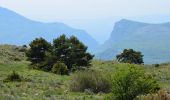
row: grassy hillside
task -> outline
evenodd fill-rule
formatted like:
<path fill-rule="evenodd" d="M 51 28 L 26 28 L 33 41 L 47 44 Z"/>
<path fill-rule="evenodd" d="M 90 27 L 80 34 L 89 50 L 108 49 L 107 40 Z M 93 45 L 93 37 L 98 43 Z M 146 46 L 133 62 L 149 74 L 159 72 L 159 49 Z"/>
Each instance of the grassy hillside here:
<path fill-rule="evenodd" d="M 0 63 L 0 100 L 30 100 L 103 100 L 104 98 L 107 94 L 103 94 L 101 93 L 97 94 L 89 93 L 85 93 L 73 92 L 69 91 L 69 85 L 71 80 L 71 76 L 72 74 L 68 76 L 62 76 L 47 72 L 40 71 L 31 69 L 27 66 L 31 63 L 24 60 L 25 58 L 23 52 L 19 52 L 20 50 L 15 48 L 19 48 L 15 46 L 4 45 L 6 46 L 0 46 L 1 49 L 4 53 L 1 52 L 1 59 L 0 61 L 4 63 Z M 136 65 L 134 66 L 139 66 L 144 68 L 145 69 L 147 73 L 152 74 L 158 81 L 162 89 L 170 90 L 170 64 L 168 63 L 164 63 L 166 64 L 162 64 L 157 67 L 156 67 L 152 65 Z M 105 61 L 93 60 L 90 69 L 97 70 L 101 70 L 105 72 L 106 73 L 114 73 L 117 69 L 117 67 L 122 67 L 126 68 L 128 64 L 113 62 L 115 61 Z M 29 81 L 23 82 L 4 82 L 3 80 L 7 78 L 7 76 L 14 71 L 16 72 L 21 76 L 30 80 Z M 15 61 L 14 57 L 18 57 L 21 59 L 19 60 Z"/>
<path fill-rule="evenodd" d="M 84 100 L 85 97 L 86 99 L 87 100 L 102 100 L 102 95 L 88 95 L 84 93 L 75 93 L 69 92 L 69 86 L 70 76 L 61 76 L 50 73 L 45 72 L 41 71 L 33 70 L 29 69 L 28 66 L 29 62 L 24 61 L 22 62 L 14 62 L 10 64 L 6 64 L 0 65 L 0 74 L 1 72 L 0 81 L 0 96 L 1 98 L 7 100 L 5 99 L 19 100 L 17 99 L 32 100 L 38 100 L 36 99 L 43 100 Z M 7 76 L 10 72 L 11 74 L 13 70 L 14 70 L 22 76 L 32 80 L 29 82 L 11 82 L 3 83 L 3 81 Z"/>
<path fill-rule="evenodd" d="M 12 61 L 20 61 L 25 59 L 25 55 L 24 52 L 20 52 L 22 51 L 22 47 L 20 47 L 12 45 L 0 45 L 0 62 L 1 64 L 6 63 L 8 63 Z"/>
<path fill-rule="evenodd" d="M 151 73 L 158 81 L 163 89 L 168 90 L 170 90 L 170 83 L 169 85 L 170 81 L 170 63 L 163 63 L 162 65 L 161 63 L 159 67 L 147 66 L 145 66 L 145 70 L 149 73 Z"/>
<path fill-rule="evenodd" d="M 25 99 L 44 100 L 71 100 L 103 100 L 103 99 L 105 95 L 103 94 L 99 94 L 93 95 L 95 94 L 78 93 L 74 93 L 69 91 L 69 84 L 71 77 L 72 76 L 64 76 L 56 75 L 52 73 L 48 73 L 46 72 L 29 69 L 28 66 L 29 62 L 23 61 L 19 62 L 15 62 L 7 64 L 0 64 L 0 74 L 1 72 L 0 79 L 0 97 L 6 100 L 7 99 Z M 166 89 L 170 89 L 170 84 L 169 86 L 170 78 L 170 64 L 163 64 L 157 68 L 149 66 L 142 66 L 140 67 L 145 67 L 145 69 L 148 73 L 152 73 L 154 76 L 159 82 L 162 88 Z M 93 61 L 92 64 L 91 69 L 100 70 L 101 70 L 114 73 L 116 69 L 116 67 L 126 67 L 126 64 L 115 63 L 110 61 L 106 62 L 100 61 Z M 11 74 L 13 70 L 14 70 L 22 76 L 31 80 L 32 81 L 26 82 L 3 82 L 3 81 L 7 76 L 10 72 Z"/>

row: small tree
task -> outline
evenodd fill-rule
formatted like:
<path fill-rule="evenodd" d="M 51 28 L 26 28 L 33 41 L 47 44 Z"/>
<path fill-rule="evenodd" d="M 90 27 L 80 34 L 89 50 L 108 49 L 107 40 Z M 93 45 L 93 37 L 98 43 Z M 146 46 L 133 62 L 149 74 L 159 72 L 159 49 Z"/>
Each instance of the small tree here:
<path fill-rule="evenodd" d="M 41 38 L 37 38 L 34 40 L 29 44 L 30 48 L 26 53 L 26 54 L 28 58 L 28 60 L 32 62 L 32 65 L 42 63 L 44 60 L 45 62 L 46 52 L 49 51 L 50 51 L 51 47 L 50 43 L 48 43 L 45 39 Z"/>
<path fill-rule="evenodd" d="M 144 63 L 143 60 L 143 54 L 142 56 L 141 52 L 135 51 L 132 49 L 125 49 L 122 51 L 124 52 L 116 56 L 117 60 L 124 63 L 129 63 L 140 64 Z"/>

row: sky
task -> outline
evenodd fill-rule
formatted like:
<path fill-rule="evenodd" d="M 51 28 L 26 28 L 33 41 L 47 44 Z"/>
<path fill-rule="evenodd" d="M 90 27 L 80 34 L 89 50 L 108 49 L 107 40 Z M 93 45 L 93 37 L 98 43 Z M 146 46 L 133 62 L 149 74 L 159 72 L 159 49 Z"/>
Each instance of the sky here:
<path fill-rule="evenodd" d="M 0 6 L 3 7 L 10 9 L 31 19 L 46 22 L 62 21 L 67 23 L 71 25 L 74 25 L 79 28 L 79 24 L 75 24 L 77 20 L 82 20 L 79 23 L 83 20 L 85 21 L 88 20 L 100 20 L 109 18 L 117 16 L 126 17 L 134 16 L 153 15 L 170 15 L 170 0 L 0 0 Z M 109 33 L 107 32 L 111 31 L 111 29 L 106 32 L 108 33 L 102 33 L 98 34 L 98 33 L 93 31 L 97 30 L 95 28 L 92 32 L 89 28 L 84 28 L 88 31 L 89 31 L 92 36 L 97 39 L 96 37 L 99 36 L 99 38 L 101 38 L 106 35 L 107 39 L 109 37 Z M 70 23 L 74 21 L 69 20 L 76 20 L 75 23 Z"/>

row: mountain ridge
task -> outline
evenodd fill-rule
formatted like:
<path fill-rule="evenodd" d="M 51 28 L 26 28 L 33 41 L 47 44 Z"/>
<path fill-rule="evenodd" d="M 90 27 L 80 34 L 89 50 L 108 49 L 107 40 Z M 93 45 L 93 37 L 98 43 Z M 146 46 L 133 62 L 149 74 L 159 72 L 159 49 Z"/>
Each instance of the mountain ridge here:
<path fill-rule="evenodd" d="M 9 44 L 20 45 L 27 44 L 33 40 L 34 39 L 40 37 L 42 37 L 48 40 L 48 41 L 52 41 L 55 38 L 62 34 L 66 34 L 68 36 L 74 35 L 80 39 L 84 44 L 88 46 L 90 51 L 94 51 L 92 50 L 98 45 L 97 41 L 84 30 L 71 27 L 63 23 L 59 22 L 53 22 L 47 23 L 31 20 L 8 9 L 0 7 L 0 29 L 0 40 L 1 44 Z"/>
<path fill-rule="evenodd" d="M 123 49 L 130 48 L 140 51 L 144 54 L 144 61 L 147 63 L 160 63 L 170 61 L 170 51 L 168 51 L 170 48 L 169 44 L 168 46 L 170 35 L 170 25 L 169 21 L 168 23 L 155 24 L 145 23 L 135 21 L 127 20 L 123 19 L 116 23 L 110 37 L 103 45 L 99 47 L 97 52 L 96 53 L 96 58 L 101 59 L 108 60 L 115 59 L 115 57 L 118 53 L 122 52 Z"/>

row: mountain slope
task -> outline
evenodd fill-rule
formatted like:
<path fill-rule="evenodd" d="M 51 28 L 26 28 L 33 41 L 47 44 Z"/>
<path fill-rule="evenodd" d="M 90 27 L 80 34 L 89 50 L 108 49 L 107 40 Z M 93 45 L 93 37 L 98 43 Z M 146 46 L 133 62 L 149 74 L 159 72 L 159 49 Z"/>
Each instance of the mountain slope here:
<path fill-rule="evenodd" d="M 123 19 L 115 24 L 114 29 L 111 34 L 111 35 L 110 39 L 105 42 L 100 48 L 97 54 L 96 55 L 97 58 L 104 59 L 112 59 L 125 48 L 133 48 L 133 49 L 141 51 L 144 55 L 144 59 L 145 63 L 160 63 L 170 61 L 170 44 L 169 46 L 170 38 L 170 23 L 156 24 L 152 24 L 137 22 Z M 108 56 L 104 55 L 106 54 L 110 55 Z"/>
<path fill-rule="evenodd" d="M 25 48 L 13 45 L 0 45 L 0 64 L 4 64 L 9 63 L 15 61 L 20 61 L 25 60 L 26 56 L 25 58 L 25 53 L 21 50 L 25 50 L 23 49 Z"/>
<path fill-rule="evenodd" d="M 0 8 L 0 43 L 3 44 L 11 44 L 20 45 L 27 44 L 35 38 L 38 37 L 42 37 L 48 40 L 48 41 L 52 41 L 55 38 L 62 34 L 66 34 L 68 36 L 74 35 L 76 36 L 84 43 L 89 47 L 89 50 L 93 50 L 98 44 L 87 32 L 83 30 L 75 29 L 62 23 L 57 23 L 59 22 L 53 23 L 44 23 L 30 20 L 14 12 L 4 8 Z"/>

